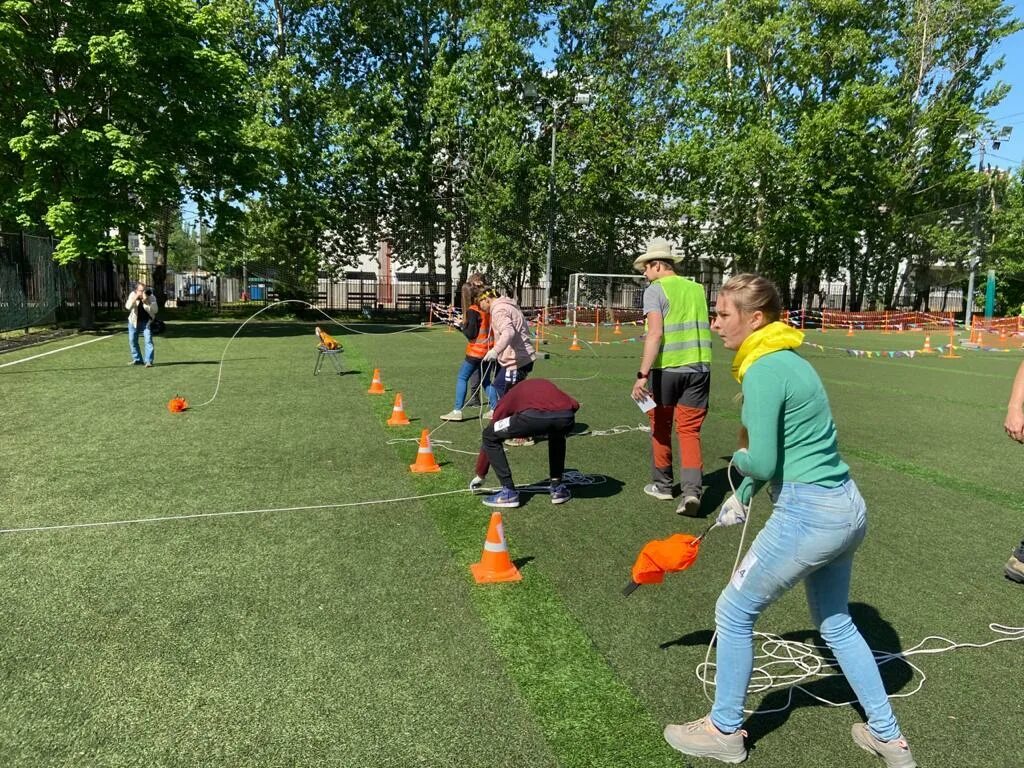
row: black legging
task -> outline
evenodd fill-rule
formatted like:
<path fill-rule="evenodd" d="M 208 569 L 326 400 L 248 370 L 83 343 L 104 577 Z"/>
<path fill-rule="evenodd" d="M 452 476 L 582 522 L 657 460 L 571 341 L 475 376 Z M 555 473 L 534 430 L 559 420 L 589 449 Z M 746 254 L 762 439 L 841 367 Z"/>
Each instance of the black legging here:
<path fill-rule="evenodd" d="M 534 437 L 546 437 L 548 444 L 549 476 L 552 481 L 560 481 L 565 468 L 566 438 L 576 422 L 574 415 L 565 413 L 551 414 L 539 411 L 512 414 L 506 427 L 503 419 L 490 424 L 482 431 L 482 444 L 488 459 L 503 487 L 514 488 L 512 474 L 503 447 L 504 440 L 511 438 Z M 495 426 L 505 427 L 497 432 Z"/>

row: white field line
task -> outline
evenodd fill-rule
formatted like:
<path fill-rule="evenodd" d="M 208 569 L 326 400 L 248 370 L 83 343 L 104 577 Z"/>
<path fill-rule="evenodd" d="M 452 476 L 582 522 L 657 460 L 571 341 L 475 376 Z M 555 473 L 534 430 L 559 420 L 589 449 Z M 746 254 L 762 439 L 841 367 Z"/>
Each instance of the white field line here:
<path fill-rule="evenodd" d="M 71 345 L 52 350 L 25 358 L 1 364 L 0 368 L 6 367 L 29 361 L 67 350 L 82 346 L 100 340 L 111 337 L 117 334 L 111 334 L 106 336 L 101 336 L 84 341 Z"/>

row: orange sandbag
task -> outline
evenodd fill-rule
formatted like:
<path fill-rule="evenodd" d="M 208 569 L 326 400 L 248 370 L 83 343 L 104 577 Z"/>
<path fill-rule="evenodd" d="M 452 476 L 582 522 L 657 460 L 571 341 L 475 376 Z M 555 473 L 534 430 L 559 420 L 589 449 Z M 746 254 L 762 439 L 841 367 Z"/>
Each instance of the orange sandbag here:
<path fill-rule="evenodd" d="M 696 537 L 689 534 L 676 534 L 666 539 L 650 541 L 643 547 L 632 568 L 632 581 L 636 584 L 655 584 L 663 582 L 664 573 L 685 570 L 693 564 L 699 552 L 699 542 Z"/>

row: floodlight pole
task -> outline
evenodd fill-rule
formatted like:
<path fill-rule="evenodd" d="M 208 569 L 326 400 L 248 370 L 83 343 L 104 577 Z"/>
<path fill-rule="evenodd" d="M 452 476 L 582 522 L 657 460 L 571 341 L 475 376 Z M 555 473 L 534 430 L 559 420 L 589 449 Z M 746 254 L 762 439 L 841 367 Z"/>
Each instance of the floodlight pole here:
<path fill-rule="evenodd" d="M 571 102 L 584 106 L 590 103 L 591 97 L 589 93 L 575 92 L 571 97 L 556 99 L 541 95 L 531 83 L 524 88 L 524 97 L 532 101 L 546 101 L 552 106 L 551 140 L 549 167 L 549 218 L 544 280 L 544 318 L 546 322 L 550 302 L 552 279 L 552 265 L 556 231 L 555 217 L 556 213 L 556 197 L 555 170 L 557 147 L 557 132 L 558 112 L 561 107 Z"/>
<path fill-rule="evenodd" d="M 556 146 L 557 126 L 557 116 L 558 108 L 564 102 L 553 100 L 551 102 L 553 110 L 552 118 L 551 147 L 549 170 L 549 225 L 545 271 L 544 310 L 544 321 L 546 322 L 550 304 L 550 298 L 552 275 L 552 262 L 555 234 L 555 196 L 556 192 L 555 179 Z"/>
<path fill-rule="evenodd" d="M 984 242 L 981 217 L 984 206 L 985 188 L 979 184 L 978 205 L 974 221 L 975 251 L 970 263 L 970 271 L 964 318 L 965 329 L 969 325 L 973 311 L 975 276 L 976 270 L 984 260 Z M 979 156 L 977 170 L 979 174 L 983 173 L 987 141 L 992 141 L 993 149 L 998 150 L 1001 142 L 1009 139 L 1012 132 L 1012 126 L 1002 126 L 998 132 L 993 131 L 985 135 L 976 135 L 976 139 L 979 149 Z"/>

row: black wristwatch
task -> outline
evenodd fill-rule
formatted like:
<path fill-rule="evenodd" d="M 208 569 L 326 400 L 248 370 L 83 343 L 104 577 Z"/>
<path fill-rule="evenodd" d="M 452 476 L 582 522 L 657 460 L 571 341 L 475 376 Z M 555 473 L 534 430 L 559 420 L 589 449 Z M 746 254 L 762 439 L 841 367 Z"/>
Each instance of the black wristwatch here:
<path fill-rule="evenodd" d="M 649 378 L 649 374 L 650 373 L 646 374 L 641 371 L 637 371 L 637 378 L 638 380 L 642 379 L 646 379 Z"/>

